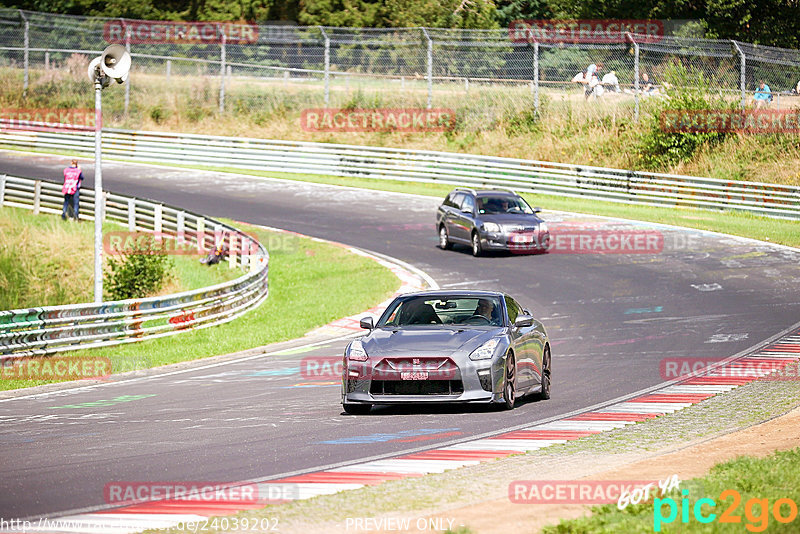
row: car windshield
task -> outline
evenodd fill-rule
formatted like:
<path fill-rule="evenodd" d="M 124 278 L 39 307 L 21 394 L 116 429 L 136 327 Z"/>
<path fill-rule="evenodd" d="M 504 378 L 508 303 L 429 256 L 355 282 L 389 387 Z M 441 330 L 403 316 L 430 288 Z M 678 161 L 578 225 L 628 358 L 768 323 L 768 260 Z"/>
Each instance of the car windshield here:
<path fill-rule="evenodd" d="M 434 298 L 421 296 L 400 299 L 392 303 L 378 323 L 378 327 L 388 327 L 418 325 L 465 325 L 488 326 L 502 326 L 503 322 L 500 299 L 492 296 L 484 297 L 466 296 L 440 297 Z"/>
<path fill-rule="evenodd" d="M 479 213 L 484 214 L 518 213 L 529 214 L 535 213 L 526 202 L 521 197 L 506 195 L 504 196 L 493 196 L 479 197 L 478 200 Z"/>

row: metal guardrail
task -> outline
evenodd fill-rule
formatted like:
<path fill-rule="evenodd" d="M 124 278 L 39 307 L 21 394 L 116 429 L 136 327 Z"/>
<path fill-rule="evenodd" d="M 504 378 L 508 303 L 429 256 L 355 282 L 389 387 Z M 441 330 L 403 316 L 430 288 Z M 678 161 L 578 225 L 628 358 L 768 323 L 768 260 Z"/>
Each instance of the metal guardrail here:
<path fill-rule="evenodd" d="M 103 151 L 106 156 L 150 162 L 277 171 L 291 173 L 316 174 L 486 187 L 508 187 L 519 191 L 661 207 L 690 207 L 723 210 L 738 210 L 764 216 L 800 220 L 800 187 L 785 185 L 643 172 L 519 159 L 441 152 L 306 142 L 106 129 L 103 135 Z M 93 132 L 34 131 L 9 129 L 14 125 L 0 118 L 0 145 L 39 150 L 93 154 Z"/>
<path fill-rule="evenodd" d="M 186 240 L 185 247 L 197 247 L 198 252 L 224 241 L 230 250 L 229 266 L 245 269 L 245 274 L 234 280 L 210 287 L 163 296 L 139 299 L 0 311 L 0 361 L 13 358 L 47 355 L 63 351 L 120 344 L 176 334 L 188 330 L 222 324 L 259 305 L 268 296 L 268 252 L 258 241 L 236 229 L 213 219 L 161 204 L 113 193 L 104 193 L 106 219 L 123 223 L 131 232 L 150 231 L 164 239 Z M 34 213 L 61 213 L 63 198 L 60 185 L 50 182 L 0 175 L 0 205 L 32 209 Z M 95 191 L 81 190 L 81 208 L 84 213 L 93 213 Z"/>

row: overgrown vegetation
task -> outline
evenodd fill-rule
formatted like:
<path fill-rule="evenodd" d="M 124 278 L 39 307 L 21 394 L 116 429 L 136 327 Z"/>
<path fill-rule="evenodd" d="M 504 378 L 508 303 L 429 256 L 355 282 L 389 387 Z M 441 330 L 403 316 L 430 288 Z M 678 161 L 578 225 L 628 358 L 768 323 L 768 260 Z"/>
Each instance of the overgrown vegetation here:
<path fill-rule="evenodd" d="M 795 135 L 753 135 L 731 134 L 717 141 L 698 143 L 688 156 L 670 164 L 658 157 L 646 162 L 642 150 L 643 136 L 648 136 L 663 106 L 674 106 L 673 101 L 650 96 L 641 100 L 641 123 L 633 122 L 633 102 L 629 95 L 607 94 L 597 101 L 585 101 L 580 87 L 565 91 L 542 89 L 540 115 L 533 114 L 530 88 L 526 85 L 501 87 L 476 84 L 437 84 L 434 93 L 435 107 L 454 109 L 457 118 L 454 131 L 423 133 L 401 132 L 314 132 L 301 128 L 301 114 L 304 109 L 324 107 L 322 85 L 267 79 L 229 78 L 226 84 L 226 114 L 218 113 L 218 80 L 204 76 L 178 75 L 173 71 L 169 86 L 163 76 L 136 73 L 132 78 L 130 114 L 123 115 L 123 98 L 109 98 L 103 103 L 106 127 L 253 137 L 451 151 L 642 170 L 648 169 L 724 179 L 800 184 L 800 138 Z M 0 68 L 0 107 L 12 108 L 93 107 L 91 91 L 86 91 L 85 72 L 31 70 L 27 104 L 21 97 L 22 74 L 19 69 Z M 427 87 L 422 80 L 354 80 L 333 79 L 330 89 L 330 107 L 426 107 Z M 663 146 L 669 148 L 669 139 L 664 137 Z"/>
<path fill-rule="evenodd" d="M 104 286 L 107 300 L 121 300 L 133 298 L 141 298 L 159 292 L 172 275 L 174 265 L 162 247 L 151 234 L 142 234 L 140 238 L 136 243 L 135 249 L 127 253 L 113 255 L 108 258 Z"/>
<path fill-rule="evenodd" d="M 684 112 L 688 115 L 692 112 L 733 111 L 737 108 L 732 101 L 714 93 L 708 80 L 702 70 L 685 66 L 680 63 L 673 63 L 665 70 L 665 92 L 667 98 L 657 100 L 652 112 L 646 120 L 646 128 L 641 140 L 639 150 L 644 166 L 650 169 L 657 170 L 668 168 L 672 165 L 690 161 L 698 149 L 705 147 L 713 149 L 732 134 L 723 131 L 713 132 L 697 132 L 671 131 L 665 121 L 666 113 L 675 111 Z"/>
<path fill-rule="evenodd" d="M 46 214 L 34 215 L 27 210 L 5 206 L 0 209 L 0 300 L 0 310 L 90 302 L 93 300 L 93 226 L 91 222 L 78 222 L 62 221 L 59 216 Z M 241 276 L 241 271 L 225 267 L 209 268 L 199 263 L 198 256 L 186 255 L 170 258 L 173 267 L 170 276 L 159 290 L 148 292 L 147 296 L 177 292 L 215 285 Z M 104 232 L 119 232 L 120 226 L 109 223 L 104 226 Z M 137 281 L 133 279 L 130 285 L 138 285 Z M 107 263 L 110 255 L 105 255 Z"/>

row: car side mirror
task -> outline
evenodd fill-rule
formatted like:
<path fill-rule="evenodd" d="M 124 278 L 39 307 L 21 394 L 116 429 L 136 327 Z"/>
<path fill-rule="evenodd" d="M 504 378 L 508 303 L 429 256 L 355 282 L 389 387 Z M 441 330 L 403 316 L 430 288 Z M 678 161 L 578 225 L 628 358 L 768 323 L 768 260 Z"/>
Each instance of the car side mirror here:
<path fill-rule="evenodd" d="M 461 211 L 462 213 L 471 214 L 473 213 L 473 210 L 470 208 L 462 208 Z"/>
<path fill-rule="evenodd" d="M 366 329 L 370 330 L 374 329 L 373 317 L 365 317 L 360 320 L 360 326 L 362 329 Z"/>
<path fill-rule="evenodd" d="M 538 213 L 542 212 L 542 208 L 540 207 L 534 207 L 533 209 L 534 213 L 538 214 Z"/>
<path fill-rule="evenodd" d="M 518 328 L 530 327 L 533 326 L 533 322 L 534 320 L 532 316 L 524 314 L 519 314 L 514 322 L 514 326 Z"/>

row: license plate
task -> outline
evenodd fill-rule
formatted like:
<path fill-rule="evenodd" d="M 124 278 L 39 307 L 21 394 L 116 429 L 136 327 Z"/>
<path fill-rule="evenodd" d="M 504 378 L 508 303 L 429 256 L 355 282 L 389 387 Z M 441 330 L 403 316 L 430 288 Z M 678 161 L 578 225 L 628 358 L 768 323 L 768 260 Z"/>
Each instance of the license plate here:
<path fill-rule="evenodd" d="M 512 242 L 517 243 L 525 243 L 525 244 L 534 242 L 533 241 L 533 236 L 529 234 L 520 234 L 512 237 Z"/>
<path fill-rule="evenodd" d="M 427 380 L 429 375 L 427 371 L 423 372 L 401 372 L 401 380 Z"/>

